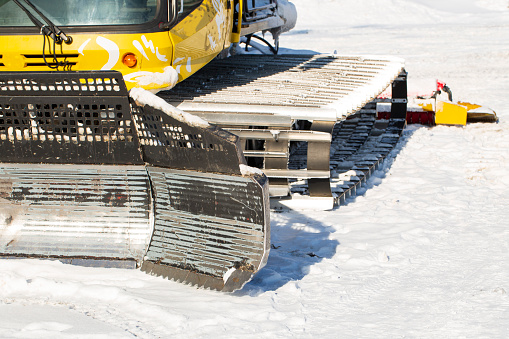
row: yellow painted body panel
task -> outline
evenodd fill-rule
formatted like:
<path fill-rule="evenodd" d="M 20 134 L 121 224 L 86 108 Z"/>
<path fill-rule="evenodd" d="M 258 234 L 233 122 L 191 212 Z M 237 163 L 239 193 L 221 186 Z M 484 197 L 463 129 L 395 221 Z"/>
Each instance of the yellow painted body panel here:
<path fill-rule="evenodd" d="M 225 48 L 229 47 L 232 38 L 233 12 L 233 5 L 226 6 L 232 0 L 205 0 L 201 5 L 169 31 L 142 34 L 136 33 L 113 33 L 109 34 L 87 33 L 70 33 L 73 39 L 72 44 L 57 45 L 57 60 L 70 62 L 65 69 L 74 71 L 87 70 L 116 70 L 121 72 L 128 88 L 139 87 L 155 91 L 172 87 L 177 79 L 181 81 L 188 77 L 205 65 L 215 57 Z M 0 35 L 1 56 L 0 61 L 0 71 L 54 71 L 45 65 L 42 55 L 44 39 L 42 35 Z M 138 62 L 132 69 L 122 63 L 122 57 L 127 53 L 132 53 L 136 55 Z M 46 41 L 46 60 L 53 64 L 53 54 L 49 52 L 49 46 L 53 47 L 53 41 Z"/>
<path fill-rule="evenodd" d="M 467 109 L 467 122 L 497 122 L 498 118 L 495 111 L 487 107 L 467 102 L 459 102 L 457 103 Z"/>
<path fill-rule="evenodd" d="M 73 71 L 88 70 L 116 70 L 132 79 L 125 82 L 129 89 L 137 85 L 136 79 L 146 73 L 139 72 L 161 73 L 166 66 L 170 66 L 173 55 L 173 49 L 167 32 L 157 32 L 159 33 L 137 34 L 72 34 L 73 43 L 69 45 L 65 44 L 57 45 L 57 61 L 67 61 L 71 64 L 66 68 Z M 1 71 L 53 71 L 44 62 L 42 55 L 44 39 L 42 35 L 8 36 L 0 36 L 0 45 L 5 46 L 2 50 L 3 57 Z M 122 63 L 122 57 L 127 53 L 134 53 L 139 61 L 135 67 L 129 68 Z M 48 46 L 53 43 L 46 41 L 46 62 L 53 63 L 53 54 L 49 52 Z M 147 90 L 158 86 L 150 83 L 144 86 Z"/>
<path fill-rule="evenodd" d="M 468 122 L 496 122 L 498 119 L 496 113 L 492 109 L 480 105 L 467 102 L 457 102 L 455 103 L 432 98 L 427 99 L 418 99 L 414 100 L 422 110 L 430 112 L 435 112 L 436 114 L 435 122 L 438 124 L 464 125 Z"/>
<path fill-rule="evenodd" d="M 458 104 L 465 107 L 468 111 L 477 109 L 483 107 L 480 105 L 467 102 L 458 102 Z"/>
<path fill-rule="evenodd" d="M 228 10 L 226 4 L 229 0 L 210 0 L 205 2 L 184 19 L 170 31 L 170 35 L 175 47 L 175 52 L 173 61 L 173 65 L 179 75 L 179 81 L 181 81 L 194 73 L 208 63 L 224 49 L 229 47 L 232 37 L 233 16 L 234 14 L 232 4 Z"/>
<path fill-rule="evenodd" d="M 460 105 L 454 103 L 438 100 L 436 101 L 435 122 L 436 124 L 457 125 L 466 125 L 467 119 L 467 109 Z"/>
<path fill-rule="evenodd" d="M 434 106 L 435 104 L 435 99 L 415 99 L 415 101 L 424 111 L 429 112 L 434 112 L 435 110 Z"/>

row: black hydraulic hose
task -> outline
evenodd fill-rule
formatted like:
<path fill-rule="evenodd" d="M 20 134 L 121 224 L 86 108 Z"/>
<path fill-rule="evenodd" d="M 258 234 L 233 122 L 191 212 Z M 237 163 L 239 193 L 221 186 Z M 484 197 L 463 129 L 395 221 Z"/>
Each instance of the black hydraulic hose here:
<path fill-rule="evenodd" d="M 248 34 L 250 35 L 246 35 L 246 42 L 245 40 L 246 47 L 246 51 L 248 51 L 248 47 L 251 46 L 255 47 L 251 43 L 252 38 L 258 39 L 259 40 L 265 43 L 273 54 L 276 55 L 278 54 L 279 47 L 279 43 L 277 39 L 276 42 L 275 46 L 273 46 L 265 39 L 261 37 L 254 34 Z"/>
<path fill-rule="evenodd" d="M 52 55 L 53 57 L 53 61 L 54 65 L 53 65 L 46 60 L 46 55 L 45 51 L 46 47 L 46 39 L 50 39 L 49 38 L 48 36 L 44 36 L 43 49 L 43 54 L 42 52 L 43 59 L 47 67 L 57 70 L 61 67 L 63 67 L 65 71 L 66 70 L 70 70 L 70 66 L 68 62 L 66 60 L 62 61 L 58 61 L 56 53 L 57 44 L 56 43 L 54 39 L 53 41 L 53 50 L 51 47 L 51 42 L 48 43 L 49 47 L 49 51 Z"/>

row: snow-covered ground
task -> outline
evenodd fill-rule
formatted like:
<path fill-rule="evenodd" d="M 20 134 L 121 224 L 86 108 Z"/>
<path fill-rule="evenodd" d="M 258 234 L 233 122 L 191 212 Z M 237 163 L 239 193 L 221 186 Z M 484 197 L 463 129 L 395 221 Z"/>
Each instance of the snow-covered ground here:
<path fill-rule="evenodd" d="M 505 0 L 293 0 L 300 15 L 296 29 L 282 36 L 281 45 L 286 53 L 318 52 L 348 54 L 379 54 L 400 56 L 406 59 L 410 92 L 431 92 L 437 77 L 451 86 L 456 99 L 470 100 L 493 108 L 501 119 L 499 124 L 474 124 L 463 127 L 434 127 L 410 126 L 383 169 L 369 181 L 369 188 L 340 208 L 329 212 L 292 212 L 271 214 L 273 247 L 268 264 L 241 292 L 226 294 L 196 289 L 132 270 L 76 267 L 48 261 L 26 260 L 0 260 L 0 338 L 130 338 L 258 338 L 508 338 L 509 332 L 509 111 L 507 103 L 509 90 L 509 3 Z"/>

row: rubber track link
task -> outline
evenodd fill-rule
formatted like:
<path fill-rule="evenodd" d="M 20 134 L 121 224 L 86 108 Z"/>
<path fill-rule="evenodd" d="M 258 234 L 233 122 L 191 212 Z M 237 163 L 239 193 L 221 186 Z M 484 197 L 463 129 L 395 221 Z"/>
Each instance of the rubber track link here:
<path fill-rule="evenodd" d="M 357 113 L 335 125 L 332 134 L 332 139 L 330 157 L 331 181 L 331 188 L 335 198 L 335 205 L 341 205 L 350 197 L 355 196 L 357 191 L 383 163 L 385 159 L 399 141 L 403 129 L 405 125 L 405 121 L 401 119 L 377 120 L 376 111 L 376 103 L 370 103 Z M 289 167 L 293 169 L 301 169 L 306 167 L 307 143 L 301 143 L 294 147 L 289 159 Z M 304 182 L 295 181 L 291 186 L 292 193 L 297 193 L 301 195 L 308 195 L 307 186 Z"/>

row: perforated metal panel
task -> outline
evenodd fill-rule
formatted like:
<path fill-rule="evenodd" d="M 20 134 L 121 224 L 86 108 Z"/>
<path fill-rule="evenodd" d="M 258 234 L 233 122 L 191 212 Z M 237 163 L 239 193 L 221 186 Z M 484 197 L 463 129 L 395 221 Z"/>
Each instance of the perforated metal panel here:
<path fill-rule="evenodd" d="M 117 72 L 95 72 L 21 73 L 0 73 L 0 146 L 3 162 L 64 163 L 91 164 L 142 164 L 141 156 L 131 116 L 131 110 L 125 86 Z"/>
<path fill-rule="evenodd" d="M 191 125 L 185 122 L 176 120 L 160 110 L 147 106 L 142 107 L 134 107 L 133 114 L 144 158 L 150 164 L 163 167 L 196 170 L 206 172 L 227 173 L 240 175 L 239 164 L 244 161 L 240 149 L 238 137 L 216 127 L 211 126 L 203 128 Z"/>
<path fill-rule="evenodd" d="M 121 96 L 127 98 L 127 91 L 121 73 L 114 71 L 82 71 L 78 72 L 4 72 L 0 73 L 0 94 L 14 96 L 20 95 L 25 96 L 47 96 L 51 97 L 58 96 L 92 96 L 96 97 L 111 96 Z"/>

